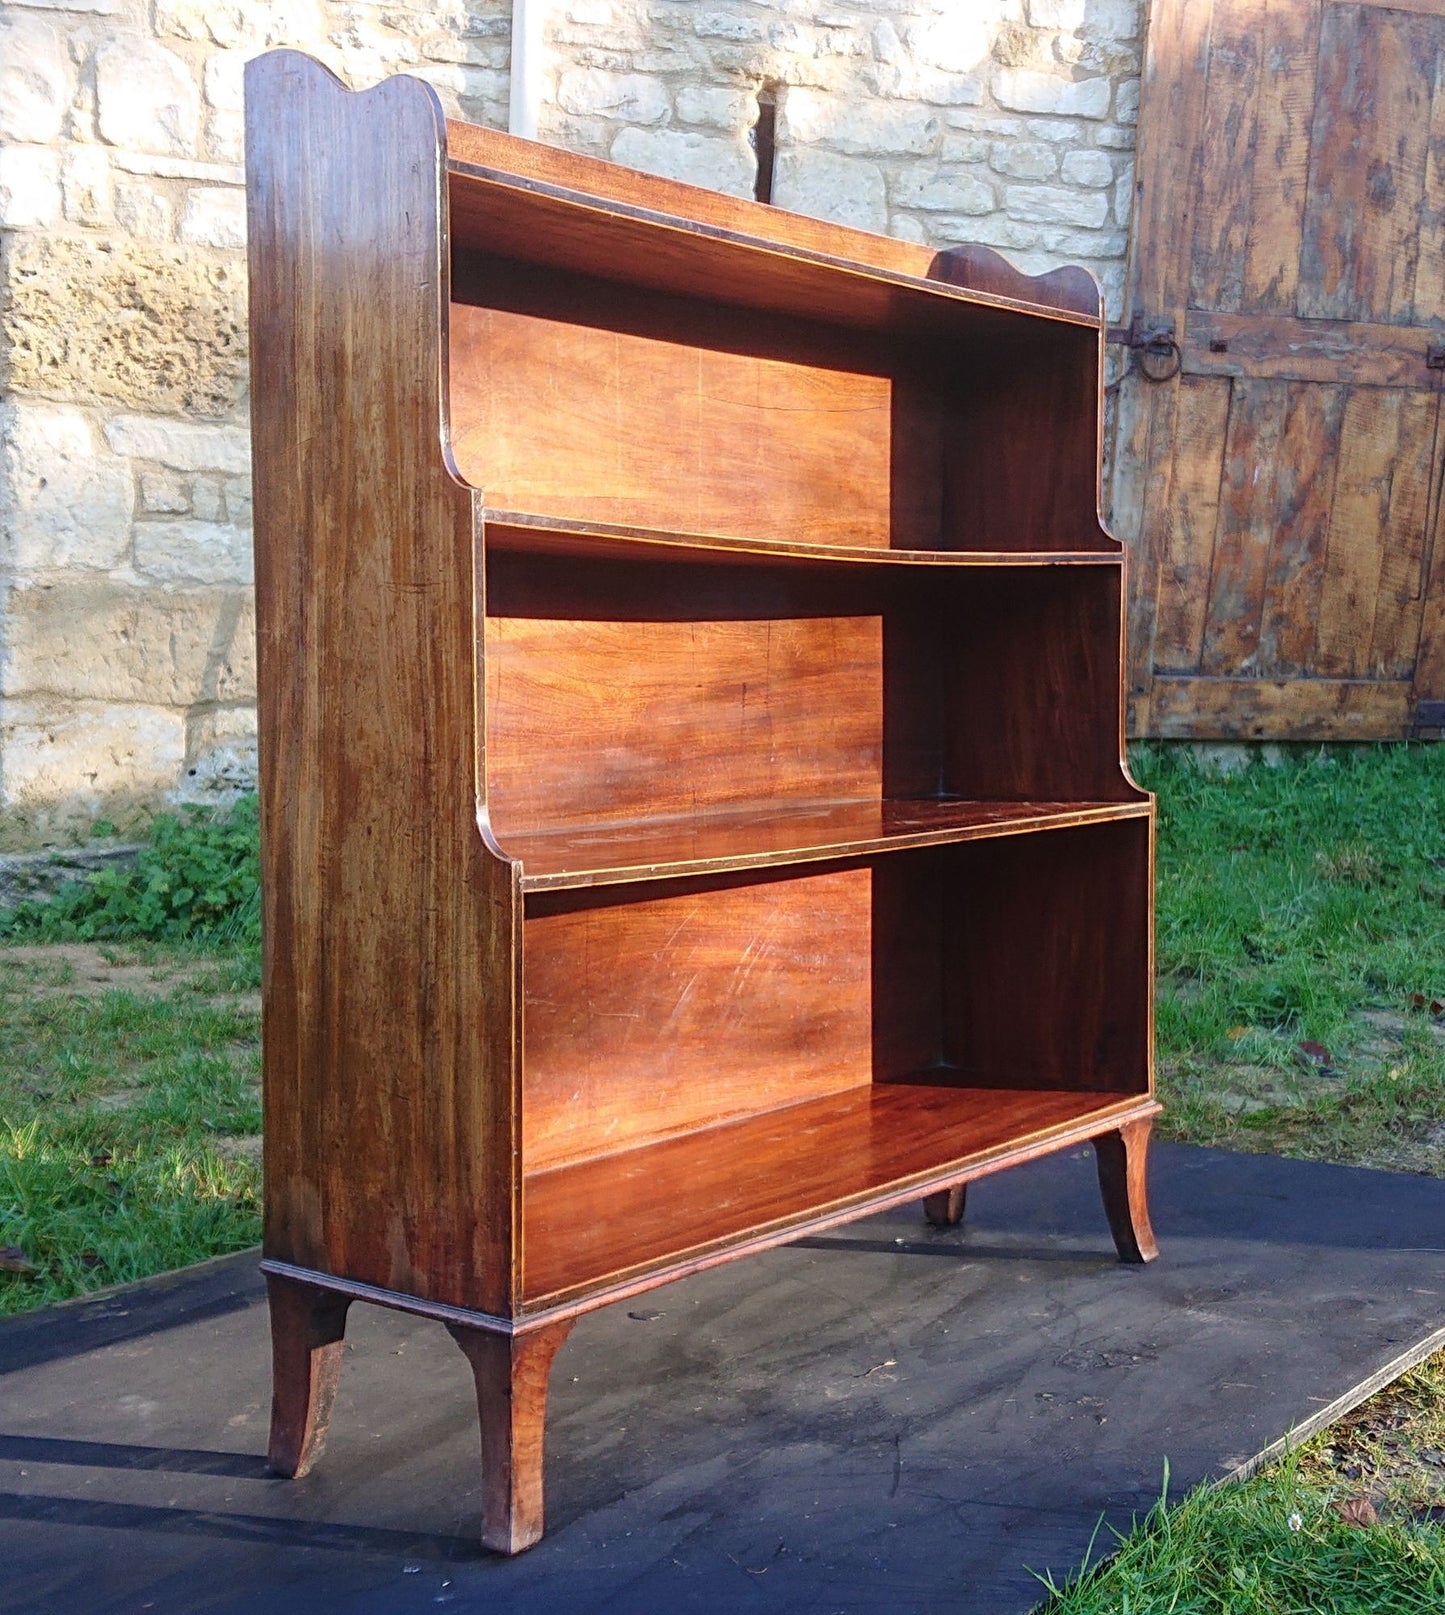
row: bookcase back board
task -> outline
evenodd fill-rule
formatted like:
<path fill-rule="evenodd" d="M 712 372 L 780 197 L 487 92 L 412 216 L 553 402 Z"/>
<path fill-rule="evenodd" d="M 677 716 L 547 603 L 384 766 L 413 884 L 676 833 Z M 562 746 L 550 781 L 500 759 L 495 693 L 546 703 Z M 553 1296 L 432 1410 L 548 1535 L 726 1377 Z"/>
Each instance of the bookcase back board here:
<path fill-rule="evenodd" d="M 434 1315 L 454 1332 L 476 1374 L 484 1451 L 484 1541 L 514 1552 L 541 1532 L 541 1427 L 548 1363 L 577 1314 L 701 1267 L 913 1198 L 937 1221 L 958 1221 L 966 1181 L 1045 1151 L 1093 1140 L 1110 1227 L 1125 1260 L 1153 1255 L 1142 1183 L 1152 1095 L 1152 802 L 1122 765 L 1122 552 L 1098 518 L 1101 322 L 1097 287 L 1078 270 L 1030 279 L 981 248 L 940 255 L 447 122 L 428 87 L 404 78 L 353 94 L 304 55 L 275 51 L 246 70 L 263 834 L 266 1228 L 276 1380 L 272 1464 L 300 1474 L 320 1450 L 349 1301 L 360 1298 Z"/>

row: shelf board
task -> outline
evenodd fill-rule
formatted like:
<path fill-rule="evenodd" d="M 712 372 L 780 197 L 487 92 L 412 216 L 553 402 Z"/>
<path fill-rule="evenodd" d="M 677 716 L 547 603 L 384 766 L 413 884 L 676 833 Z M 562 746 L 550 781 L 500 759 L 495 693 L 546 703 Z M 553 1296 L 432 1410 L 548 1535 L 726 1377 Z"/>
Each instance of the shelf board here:
<path fill-rule="evenodd" d="M 1030 332 L 1066 324 L 1097 334 L 1101 317 L 1074 309 L 952 285 L 948 282 L 778 239 L 519 174 L 452 155 L 447 162 L 451 238 L 455 245 L 734 307 L 764 309 L 806 320 L 892 333 L 1027 340 Z"/>
<path fill-rule="evenodd" d="M 674 564 L 687 561 L 730 564 L 773 564 L 862 563 L 887 566 L 986 567 L 1122 566 L 1122 547 L 1100 530 L 1100 540 L 1114 547 L 1107 549 L 991 551 L 893 549 L 881 546 L 848 546 L 779 540 L 744 539 L 711 534 L 665 531 L 601 522 L 570 520 L 511 510 L 485 509 L 487 547 L 512 552 L 567 558 L 658 559 Z"/>
<path fill-rule="evenodd" d="M 1122 802 L 996 802 L 874 799 L 858 801 L 801 804 L 791 808 L 775 803 L 705 816 L 520 832 L 494 828 L 493 834 L 504 855 L 521 861 L 524 893 L 719 873 L 836 859 L 1149 816 L 1148 799 Z"/>
<path fill-rule="evenodd" d="M 526 1176 L 524 1187 L 524 1307 L 535 1312 L 589 1298 L 600 1301 L 710 1264 L 744 1248 L 761 1248 L 1099 1134 L 1158 1107 L 1148 1095 L 954 1086 L 943 1073 L 936 1079 L 870 1084 L 649 1145 Z"/>

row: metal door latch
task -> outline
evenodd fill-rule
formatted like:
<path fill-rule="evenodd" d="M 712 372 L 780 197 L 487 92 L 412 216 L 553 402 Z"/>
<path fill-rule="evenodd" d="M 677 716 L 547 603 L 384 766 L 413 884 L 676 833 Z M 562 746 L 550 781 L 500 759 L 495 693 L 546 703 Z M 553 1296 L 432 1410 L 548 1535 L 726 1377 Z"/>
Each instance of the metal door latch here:
<path fill-rule="evenodd" d="M 1150 382 L 1165 382 L 1177 375 L 1182 367 L 1182 354 L 1177 340 L 1175 322 L 1136 312 L 1128 327 L 1111 327 L 1106 332 L 1106 342 L 1126 346 L 1132 351 L 1134 367 Z"/>

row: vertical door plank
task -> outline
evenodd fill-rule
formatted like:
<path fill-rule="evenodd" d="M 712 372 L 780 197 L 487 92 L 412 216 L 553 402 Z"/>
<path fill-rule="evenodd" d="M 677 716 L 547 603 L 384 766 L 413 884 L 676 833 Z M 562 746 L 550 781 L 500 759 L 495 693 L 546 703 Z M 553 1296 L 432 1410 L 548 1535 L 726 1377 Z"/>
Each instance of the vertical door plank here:
<path fill-rule="evenodd" d="M 1288 389 L 1285 383 L 1241 379 L 1234 382 L 1224 453 L 1219 502 L 1219 518 L 1210 578 L 1208 609 L 1200 668 L 1214 674 L 1255 672 L 1271 541 L 1274 533 L 1275 485 Z"/>
<path fill-rule="evenodd" d="M 1158 582 L 1158 556 L 1145 522 L 1152 471 L 1150 452 L 1155 410 L 1150 384 L 1130 374 L 1119 385 L 1114 423 L 1114 448 L 1111 507 L 1108 526 L 1125 545 L 1127 597 L 1127 722 L 1129 734 L 1147 733 L 1149 689 L 1152 675 L 1155 611 Z"/>
<path fill-rule="evenodd" d="M 1184 378 L 1179 387 L 1177 425 L 1173 439 L 1171 484 L 1160 489 L 1159 519 L 1165 537 L 1159 576 L 1154 664 L 1159 671 L 1193 671 L 1199 666 L 1219 505 L 1222 456 L 1230 410 L 1231 383 L 1228 379 Z"/>
<path fill-rule="evenodd" d="M 1319 611 L 1314 670 L 1321 676 L 1362 677 L 1369 660 L 1381 566 L 1381 539 L 1389 509 L 1391 480 L 1397 456 L 1401 395 L 1397 390 L 1354 388 L 1347 399 Z"/>
<path fill-rule="evenodd" d="M 1326 5 L 1322 22 L 1301 266 L 1298 311 L 1303 317 L 1345 319 L 1358 318 L 1355 287 L 1357 244 L 1365 203 L 1364 149 L 1374 102 L 1374 57 L 1369 15 L 1360 7 Z"/>
<path fill-rule="evenodd" d="M 1269 557 L 1257 668 L 1261 675 L 1307 675 L 1311 670 L 1318 606 L 1323 584 L 1325 555 L 1347 389 L 1306 382 L 1290 386 L 1276 474 L 1276 530 Z"/>
<path fill-rule="evenodd" d="M 1204 101 L 1212 5 L 1206 0 L 1157 0 L 1151 5 L 1142 97 L 1149 110 L 1141 125 L 1137 170 L 1138 193 L 1134 213 L 1131 309 L 1156 314 L 1182 312 L 1187 287 Z"/>
<path fill-rule="evenodd" d="M 1270 0 L 1263 22 L 1264 40 L 1258 75 L 1255 147 L 1251 176 L 1249 229 L 1243 276 L 1242 307 L 1255 312 L 1293 312 L 1298 284 L 1318 60 L 1320 17 L 1319 0 Z"/>
<path fill-rule="evenodd" d="M 1431 529 L 1427 536 L 1427 561 L 1421 566 L 1425 576 L 1418 647 L 1414 669 L 1414 696 L 1416 700 L 1445 700 L 1445 545 L 1440 538 L 1440 501 L 1436 500 Z"/>
<path fill-rule="evenodd" d="M 1414 293 L 1415 317 L 1422 324 L 1440 320 L 1445 313 L 1445 251 L 1440 250 L 1445 238 L 1445 48 L 1436 54 L 1434 88 L 1431 102 L 1429 136 L 1426 158 L 1424 188 L 1419 219 L 1420 236 Z"/>
<path fill-rule="evenodd" d="M 1202 122 L 1189 297 L 1189 306 L 1233 313 L 1241 308 L 1246 249 L 1250 227 L 1261 35 L 1258 0 L 1215 0 L 1209 47 L 1208 76 Z"/>
<path fill-rule="evenodd" d="M 1391 479 L 1389 510 L 1380 538 L 1381 564 L 1368 668 L 1371 677 L 1400 680 L 1410 676 L 1418 643 L 1421 606 L 1421 571 L 1429 510 L 1432 469 L 1437 451 L 1438 394 L 1411 392 L 1401 397 L 1398 449 Z"/>
<path fill-rule="evenodd" d="M 1420 210 L 1424 195 L 1439 27 L 1434 19 L 1381 10 L 1370 15 L 1375 76 L 1364 149 L 1365 191 L 1356 239 L 1356 318 L 1382 322 L 1410 322 L 1414 317 L 1416 269 L 1420 248 Z M 1438 253 L 1439 241 L 1429 244 Z"/>

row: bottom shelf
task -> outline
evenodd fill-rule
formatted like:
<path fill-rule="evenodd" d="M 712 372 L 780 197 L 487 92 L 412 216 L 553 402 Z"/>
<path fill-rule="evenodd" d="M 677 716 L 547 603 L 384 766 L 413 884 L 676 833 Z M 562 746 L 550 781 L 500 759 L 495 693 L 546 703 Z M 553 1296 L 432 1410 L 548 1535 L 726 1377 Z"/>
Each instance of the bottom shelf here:
<path fill-rule="evenodd" d="M 591 1295 L 609 1299 L 638 1279 L 691 1270 L 731 1247 L 762 1245 L 894 1198 L 1088 1137 L 1157 1107 L 1149 1096 L 1085 1091 L 991 1089 L 917 1081 L 866 1085 L 663 1141 L 527 1176 L 524 1193 L 524 1307 L 533 1312 Z"/>

